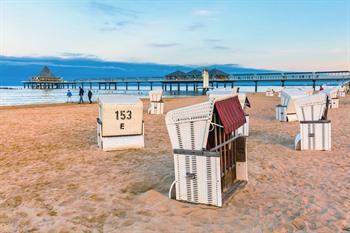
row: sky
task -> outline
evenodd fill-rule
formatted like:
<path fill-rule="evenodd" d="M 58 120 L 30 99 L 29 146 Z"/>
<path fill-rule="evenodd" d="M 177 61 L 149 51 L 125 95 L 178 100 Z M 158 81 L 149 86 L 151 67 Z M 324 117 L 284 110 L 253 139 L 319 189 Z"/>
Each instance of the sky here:
<path fill-rule="evenodd" d="M 142 1 L 62 0 L 58 1 L 30 0 L 0 0 L 0 56 L 33 57 L 51 56 L 64 57 L 82 57 L 114 61 L 137 62 L 148 62 L 164 64 L 197 65 L 220 64 L 238 64 L 242 66 L 266 69 L 293 71 L 350 70 L 350 0 L 296 0 L 292 1 L 262 0 L 202 1 Z"/>

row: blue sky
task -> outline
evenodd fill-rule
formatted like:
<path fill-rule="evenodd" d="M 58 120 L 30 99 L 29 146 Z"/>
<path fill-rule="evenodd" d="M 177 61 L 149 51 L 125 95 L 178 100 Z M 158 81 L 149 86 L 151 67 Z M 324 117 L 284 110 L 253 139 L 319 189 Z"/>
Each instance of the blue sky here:
<path fill-rule="evenodd" d="M 197 65 L 216 64 L 238 64 L 244 66 L 268 69 L 301 71 L 308 70 L 350 70 L 350 0 L 332 0 L 326 1 L 318 0 L 272 1 L 153 1 L 63 1 L 24 0 L 20 1 L 0 0 L 0 55 L 11 56 L 34 56 L 85 57 L 116 61 L 139 62 L 152 62 L 164 64 L 193 64 Z"/>

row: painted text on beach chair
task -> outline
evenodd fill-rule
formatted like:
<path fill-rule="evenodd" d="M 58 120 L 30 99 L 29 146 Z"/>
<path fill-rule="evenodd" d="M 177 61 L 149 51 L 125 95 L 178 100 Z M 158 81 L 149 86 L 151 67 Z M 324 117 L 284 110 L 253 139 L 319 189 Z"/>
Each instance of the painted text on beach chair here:
<path fill-rule="evenodd" d="M 248 180 L 247 163 L 246 138 L 239 134 L 235 134 L 238 128 L 244 125 L 246 118 L 239 102 L 238 97 L 232 97 L 221 100 L 216 100 L 174 110 L 167 113 L 166 118 L 166 122 L 174 154 L 175 180 L 175 190 L 177 200 L 221 206 L 224 200 L 229 197 L 233 189 L 241 185 Z"/>
<path fill-rule="evenodd" d="M 99 97 L 99 116 L 97 120 L 97 140 L 99 147 L 106 151 L 113 150 L 117 150 L 133 148 L 140 148 L 144 147 L 144 136 L 143 113 L 143 106 L 142 102 L 138 97 L 130 96 L 114 95 L 116 96 L 103 96 Z"/>

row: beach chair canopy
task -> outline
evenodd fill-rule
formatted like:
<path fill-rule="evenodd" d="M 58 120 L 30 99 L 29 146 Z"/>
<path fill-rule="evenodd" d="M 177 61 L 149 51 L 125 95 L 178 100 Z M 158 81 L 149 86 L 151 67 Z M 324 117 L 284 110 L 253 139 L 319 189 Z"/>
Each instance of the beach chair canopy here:
<path fill-rule="evenodd" d="M 163 90 L 159 89 L 161 90 L 155 90 L 149 91 L 149 97 L 151 102 L 157 102 L 161 101 L 163 92 Z"/>
<path fill-rule="evenodd" d="M 226 134 L 233 132 L 238 128 L 243 125 L 246 121 L 244 112 L 240 105 L 238 97 L 236 96 L 218 100 L 213 99 L 203 103 L 190 106 L 173 110 L 168 112 L 165 118 L 171 142 L 173 149 L 202 150 L 207 147 L 208 137 L 212 122 L 214 111 L 218 115 L 221 125 L 224 129 Z"/>
<path fill-rule="evenodd" d="M 281 105 L 286 106 L 287 106 L 286 114 L 296 113 L 296 111 L 294 101 L 299 98 L 306 96 L 305 92 L 299 89 L 285 89 L 281 91 Z"/>
<path fill-rule="evenodd" d="M 299 121 L 316 121 L 321 120 L 325 116 L 325 112 L 327 108 L 327 96 L 323 93 L 320 94 L 302 97 L 295 100 L 296 112 Z"/>
<path fill-rule="evenodd" d="M 244 124 L 246 122 L 245 115 L 245 114 L 241 106 L 237 96 L 230 98 L 215 102 L 214 108 L 218 114 L 219 118 L 223 125 L 225 133 L 228 134 L 234 131 Z"/>

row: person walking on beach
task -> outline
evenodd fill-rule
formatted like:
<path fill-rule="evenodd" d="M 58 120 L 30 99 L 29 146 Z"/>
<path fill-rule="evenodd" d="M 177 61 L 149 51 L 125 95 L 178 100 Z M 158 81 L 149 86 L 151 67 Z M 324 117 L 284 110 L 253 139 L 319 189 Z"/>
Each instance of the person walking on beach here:
<path fill-rule="evenodd" d="M 322 91 L 324 90 L 323 86 L 321 84 L 319 90 Z"/>
<path fill-rule="evenodd" d="M 81 87 L 79 87 L 79 93 L 80 99 L 79 100 L 79 104 L 83 103 L 84 105 L 83 97 L 84 93 L 84 89 Z"/>
<path fill-rule="evenodd" d="M 73 102 L 71 101 L 72 93 L 70 90 L 68 90 L 66 95 L 67 97 L 67 103 Z"/>
<path fill-rule="evenodd" d="M 92 94 L 92 92 L 89 88 L 88 94 L 88 98 L 91 105 L 92 101 L 91 99 L 92 99 L 93 92 Z"/>

